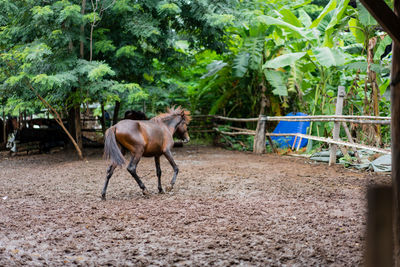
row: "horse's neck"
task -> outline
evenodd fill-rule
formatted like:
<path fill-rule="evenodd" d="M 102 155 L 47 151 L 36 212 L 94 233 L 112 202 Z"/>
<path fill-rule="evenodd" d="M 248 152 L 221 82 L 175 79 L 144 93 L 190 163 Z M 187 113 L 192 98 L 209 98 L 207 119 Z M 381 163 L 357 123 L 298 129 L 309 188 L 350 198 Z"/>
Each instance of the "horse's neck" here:
<path fill-rule="evenodd" d="M 164 123 L 167 127 L 173 136 L 174 132 L 175 134 L 177 124 L 180 122 L 180 118 L 178 117 L 171 117 L 173 118 L 163 121 Z"/>

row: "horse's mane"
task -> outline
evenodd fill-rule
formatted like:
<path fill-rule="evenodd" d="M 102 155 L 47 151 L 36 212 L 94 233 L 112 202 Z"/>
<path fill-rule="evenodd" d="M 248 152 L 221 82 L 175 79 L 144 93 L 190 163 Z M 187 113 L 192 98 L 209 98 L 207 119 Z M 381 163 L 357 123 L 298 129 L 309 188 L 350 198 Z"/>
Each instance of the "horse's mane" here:
<path fill-rule="evenodd" d="M 174 106 L 170 108 L 167 108 L 167 112 L 163 113 L 160 114 L 155 117 L 154 117 L 150 120 L 153 121 L 159 122 L 168 120 L 176 116 L 181 116 L 182 112 L 183 112 L 184 115 L 183 116 L 186 123 L 188 125 L 191 120 L 190 111 L 184 109 L 180 106 L 176 107 Z"/>

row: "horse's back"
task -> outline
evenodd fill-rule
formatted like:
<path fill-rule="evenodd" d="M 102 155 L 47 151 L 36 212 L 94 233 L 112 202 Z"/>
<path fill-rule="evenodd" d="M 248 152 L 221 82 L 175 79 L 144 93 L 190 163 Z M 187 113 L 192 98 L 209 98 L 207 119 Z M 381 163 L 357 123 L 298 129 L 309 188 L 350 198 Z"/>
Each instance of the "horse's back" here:
<path fill-rule="evenodd" d="M 115 125 L 116 131 L 116 136 L 119 143 L 126 148 L 132 152 L 134 152 L 138 150 L 142 150 L 144 156 L 151 156 L 160 155 L 164 152 L 165 136 L 165 130 L 163 126 L 155 122 L 148 121 L 122 120 L 117 124 Z"/>
<path fill-rule="evenodd" d="M 123 120 L 114 125 L 114 126 L 116 130 L 116 135 L 117 141 L 124 145 L 124 143 L 129 142 L 130 144 L 139 145 L 144 145 L 145 141 L 145 138 L 142 133 L 143 131 L 143 127 L 141 127 L 140 122 L 132 120 Z"/>

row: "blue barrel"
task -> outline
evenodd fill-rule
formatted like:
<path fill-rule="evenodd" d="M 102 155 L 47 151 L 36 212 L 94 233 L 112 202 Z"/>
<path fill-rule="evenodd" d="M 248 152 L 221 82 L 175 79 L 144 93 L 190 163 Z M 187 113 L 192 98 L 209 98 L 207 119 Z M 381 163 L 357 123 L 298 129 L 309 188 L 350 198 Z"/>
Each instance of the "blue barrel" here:
<path fill-rule="evenodd" d="M 307 134 L 307 129 L 310 125 L 310 121 L 280 121 L 275 129 L 272 133 L 296 133 Z M 272 139 L 276 144 L 279 148 L 292 148 L 295 138 L 294 136 L 281 136 L 277 137 L 271 136 Z M 299 112 L 295 113 L 290 113 L 285 116 L 307 116 L 309 115 Z M 309 139 L 303 138 L 300 144 L 300 147 L 305 147 Z M 300 138 L 297 138 L 295 146 L 296 148 L 300 139 Z"/>

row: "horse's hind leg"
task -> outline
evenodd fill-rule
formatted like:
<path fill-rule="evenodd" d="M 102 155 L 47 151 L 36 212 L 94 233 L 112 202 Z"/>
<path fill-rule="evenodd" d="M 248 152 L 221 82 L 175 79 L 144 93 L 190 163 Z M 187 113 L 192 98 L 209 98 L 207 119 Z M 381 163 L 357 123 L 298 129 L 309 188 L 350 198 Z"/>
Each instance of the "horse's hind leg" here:
<path fill-rule="evenodd" d="M 107 172 L 107 174 L 101 196 L 102 200 L 106 200 L 106 192 L 108 185 L 110 179 L 113 174 L 114 171 L 117 166 L 116 164 L 112 164 L 108 167 Z"/>
<path fill-rule="evenodd" d="M 156 156 L 155 158 L 156 172 L 158 180 L 158 189 L 160 194 L 164 194 L 165 193 L 162 187 L 161 180 L 161 176 L 162 172 L 160 166 L 160 157 Z"/>
<path fill-rule="evenodd" d="M 141 189 L 142 189 L 143 195 L 149 195 L 149 193 L 145 186 L 139 177 L 136 172 L 137 165 L 140 160 L 140 156 L 135 156 L 137 155 L 133 156 L 127 168 L 128 172 L 132 175 L 138 184 Z"/>
<path fill-rule="evenodd" d="M 167 159 L 173 168 L 174 171 L 173 178 L 172 178 L 170 186 L 167 187 L 167 191 L 171 191 L 172 190 L 176 180 L 177 174 L 178 176 L 179 169 L 174 160 L 172 156 L 172 154 L 168 149 L 164 154 Z"/>

